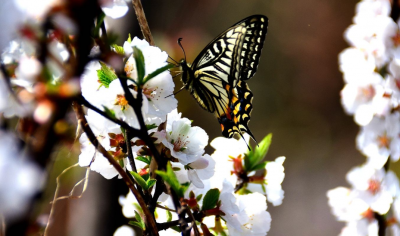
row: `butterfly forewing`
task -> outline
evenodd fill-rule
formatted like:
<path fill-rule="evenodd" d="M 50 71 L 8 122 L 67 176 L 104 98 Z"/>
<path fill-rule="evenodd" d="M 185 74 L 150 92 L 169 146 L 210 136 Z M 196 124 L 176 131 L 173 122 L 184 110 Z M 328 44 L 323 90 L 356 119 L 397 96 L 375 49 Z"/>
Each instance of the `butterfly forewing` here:
<path fill-rule="evenodd" d="M 195 60 L 191 67 L 195 71 L 200 71 L 204 73 L 214 73 L 219 76 L 219 78 L 232 85 L 236 87 L 237 80 L 239 77 L 241 52 L 245 34 L 247 29 L 241 25 L 235 25 L 222 34 L 217 38 L 212 41 Z"/>
<path fill-rule="evenodd" d="M 256 73 L 266 35 L 268 26 L 268 20 L 265 16 L 257 15 L 258 16 L 247 17 L 242 23 L 246 28 L 246 32 L 244 37 L 244 41 L 242 47 L 240 63 L 241 66 L 240 71 L 240 75 L 239 79 L 246 80 L 252 78 L 254 75 Z"/>

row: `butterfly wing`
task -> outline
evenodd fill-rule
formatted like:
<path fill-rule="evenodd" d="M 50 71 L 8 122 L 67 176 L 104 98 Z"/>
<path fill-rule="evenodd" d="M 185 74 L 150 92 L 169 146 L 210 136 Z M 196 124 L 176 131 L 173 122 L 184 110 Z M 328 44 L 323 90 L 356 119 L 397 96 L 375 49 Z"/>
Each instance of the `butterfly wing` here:
<path fill-rule="evenodd" d="M 253 95 L 245 81 L 239 81 L 236 88 L 232 88 L 230 92 L 231 96 L 230 104 L 226 114 L 218 118 L 219 123 L 220 122 L 223 136 L 231 138 L 236 132 L 240 135 L 244 132 L 248 133 L 255 141 L 255 139 L 253 135 L 248 126 L 250 119 L 251 112 L 253 108 L 252 103 Z"/>
<path fill-rule="evenodd" d="M 253 95 L 244 80 L 250 79 L 256 73 L 267 30 L 268 22 L 267 17 L 260 15 L 255 15 L 244 19 L 226 30 L 207 45 L 195 60 L 190 68 L 193 78 L 189 87 L 192 94 L 203 108 L 216 115 L 221 125 L 223 135 L 226 137 L 231 137 L 236 133 L 241 134 L 246 131 L 254 140 L 254 137 L 248 127 L 248 123 L 250 119 L 250 113 L 252 109 L 252 101 Z"/>
<path fill-rule="evenodd" d="M 256 72 L 268 27 L 268 17 L 261 15 L 255 15 L 246 18 L 232 26 L 222 33 L 207 45 L 193 62 L 192 69 L 194 71 L 198 70 L 210 72 L 214 71 L 227 83 L 235 88 L 239 79 L 246 80 L 252 78 Z"/>
<path fill-rule="evenodd" d="M 253 77 L 257 70 L 259 62 L 267 31 L 268 25 L 268 21 L 267 17 L 260 15 L 255 15 L 245 19 L 240 23 L 247 29 L 245 34 L 241 52 L 240 65 L 240 80 L 247 80 Z"/>

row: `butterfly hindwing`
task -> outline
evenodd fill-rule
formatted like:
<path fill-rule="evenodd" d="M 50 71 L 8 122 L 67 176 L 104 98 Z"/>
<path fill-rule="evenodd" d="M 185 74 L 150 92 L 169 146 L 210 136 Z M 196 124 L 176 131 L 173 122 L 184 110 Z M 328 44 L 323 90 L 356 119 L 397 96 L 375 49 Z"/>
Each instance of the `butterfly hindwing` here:
<path fill-rule="evenodd" d="M 253 135 L 248 126 L 250 119 L 251 112 L 253 108 L 252 103 L 253 95 L 245 81 L 239 81 L 236 87 L 231 89 L 231 98 L 229 108 L 224 116 L 219 117 L 218 119 L 221 125 L 222 132 L 225 137 L 231 138 L 236 133 L 240 134 L 244 132 L 248 133 L 253 139 L 255 139 Z"/>

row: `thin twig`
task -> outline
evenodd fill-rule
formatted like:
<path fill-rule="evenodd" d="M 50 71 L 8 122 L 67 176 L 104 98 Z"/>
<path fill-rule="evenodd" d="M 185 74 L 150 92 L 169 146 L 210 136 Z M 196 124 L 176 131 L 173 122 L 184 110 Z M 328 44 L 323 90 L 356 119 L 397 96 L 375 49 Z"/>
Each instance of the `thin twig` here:
<path fill-rule="evenodd" d="M 131 167 L 134 172 L 137 172 L 137 169 L 134 160 L 132 150 L 131 142 L 131 138 L 129 130 L 125 130 L 125 139 L 128 156 L 128 159 L 130 163 Z"/>
<path fill-rule="evenodd" d="M 90 168 L 87 168 L 85 176 L 86 177 L 82 179 L 76 183 L 70 192 L 68 196 L 57 197 L 57 198 L 50 202 L 50 204 L 55 204 L 58 200 L 67 199 L 80 199 L 83 195 L 87 188 L 89 179 Z M 83 182 L 83 186 L 81 194 L 77 196 L 74 196 L 73 194 L 76 188 L 77 187 L 82 184 Z M 76 167 L 79 165 L 78 163 L 64 170 L 62 174 L 69 169 L 75 167 Z M 57 188 L 59 188 L 60 183 L 59 182 L 59 178 L 57 178 L 56 180 L 57 184 Z M 56 193 L 55 196 L 56 198 Z"/>
<path fill-rule="evenodd" d="M 187 215 L 188 215 L 192 222 L 192 227 L 194 231 L 195 236 L 200 236 L 200 233 L 198 229 L 196 224 L 196 220 L 193 215 L 190 209 L 190 208 L 187 207 L 186 210 Z"/>
<path fill-rule="evenodd" d="M 49 203 L 53 205 L 52 206 L 50 210 L 48 221 L 44 231 L 44 236 L 48 235 L 48 230 L 52 220 L 54 216 L 55 203 L 59 200 L 72 198 L 78 199 L 82 196 L 86 189 L 89 178 L 89 173 L 90 169 L 88 168 L 85 175 L 85 178 L 80 181 L 76 184 L 75 184 L 70 193 L 68 196 L 58 197 L 58 195 L 60 188 L 60 178 L 68 171 L 73 168 L 78 166 L 79 164 L 77 163 L 65 169 L 57 176 L 56 181 L 56 188 L 53 200 L 53 201 Z M 84 179 L 85 181 L 81 194 L 78 196 L 72 196 L 73 193 L 76 187 L 81 184 Z"/>
<path fill-rule="evenodd" d="M 88 124 L 86 119 L 82 107 L 78 103 L 74 102 L 73 106 L 77 117 L 77 119 L 88 138 L 98 151 L 103 154 L 103 155 L 117 171 L 133 194 L 137 200 L 144 213 L 145 217 L 146 228 L 149 229 L 153 236 L 159 236 L 155 220 L 147 207 L 145 202 L 138 190 L 135 187 L 132 181 L 119 164 L 104 148 L 98 141 L 96 137 Z"/>
<path fill-rule="evenodd" d="M 132 5 L 133 3 L 134 8 L 138 21 L 140 27 L 143 35 L 146 40 L 147 41 L 148 41 L 150 45 L 154 46 L 155 44 L 149 27 L 144 11 L 140 0 L 132 0 Z"/>
<path fill-rule="evenodd" d="M 156 204 L 156 207 L 159 208 L 169 211 L 175 212 L 175 210 L 161 205 L 160 204 Z"/>

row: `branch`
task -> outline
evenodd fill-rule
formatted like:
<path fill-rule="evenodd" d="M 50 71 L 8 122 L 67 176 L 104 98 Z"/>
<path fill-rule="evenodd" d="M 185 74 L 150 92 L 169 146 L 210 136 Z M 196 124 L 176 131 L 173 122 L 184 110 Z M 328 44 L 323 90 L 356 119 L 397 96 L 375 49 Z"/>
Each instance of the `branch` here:
<path fill-rule="evenodd" d="M 143 35 L 146 40 L 147 41 L 148 41 L 150 45 L 154 46 L 155 45 L 149 26 L 140 0 L 132 0 L 132 2 L 138 21 L 140 27 Z"/>
<path fill-rule="evenodd" d="M 128 156 L 129 161 L 133 171 L 136 172 L 137 172 L 137 169 L 134 160 L 132 151 L 131 142 L 131 136 L 129 131 L 127 130 L 125 130 L 125 140 Z"/>
<path fill-rule="evenodd" d="M 133 183 L 129 177 L 122 168 L 119 164 L 104 148 L 98 141 L 96 137 L 88 124 L 86 119 L 82 107 L 78 103 L 74 102 L 73 106 L 79 123 L 91 142 L 96 148 L 99 152 L 103 154 L 103 155 L 118 172 L 137 200 L 139 204 L 142 209 L 145 216 L 146 228 L 150 230 L 154 236 L 159 236 L 155 220 L 147 207 L 145 202 L 138 190 L 135 188 Z"/>
<path fill-rule="evenodd" d="M 123 121 L 109 116 L 109 115 L 95 106 L 93 105 L 82 96 L 80 96 L 78 102 L 88 108 L 96 112 L 104 117 L 109 120 L 119 125 L 125 129 L 126 130 L 130 130 L 128 131 L 136 137 L 139 137 L 139 130 L 136 129 L 132 127 Z"/>

